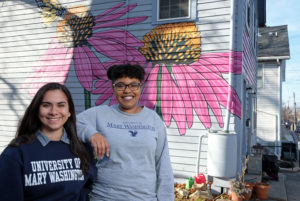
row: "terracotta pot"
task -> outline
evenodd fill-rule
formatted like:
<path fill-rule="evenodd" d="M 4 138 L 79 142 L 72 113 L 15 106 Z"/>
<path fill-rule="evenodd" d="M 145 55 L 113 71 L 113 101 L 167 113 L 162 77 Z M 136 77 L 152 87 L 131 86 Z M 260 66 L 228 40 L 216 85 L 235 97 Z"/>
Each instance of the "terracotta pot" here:
<path fill-rule="evenodd" d="M 243 201 L 243 197 L 241 195 L 241 197 L 237 195 L 233 190 L 231 194 L 231 199 L 234 201 Z"/>
<path fill-rule="evenodd" d="M 252 191 L 249 187 L 249 191 L 247 195 L 243 196 L 243 200 L 250 200 L 252 195 Z"/>
<path fill-rule="evenodd" d="M 253 190 L 254 189 L 255 183 L 247 182 L 245 182 L 246 187 L 250 189 L 251 190 Z"/>
<path fill-rule="evenodd" d="M 256 183 L 255 185 L 255 189 L 256 197 L 257 199 L 264 200 L 268 199 L 268 193 L 270 186 L 270 185 L 265 183 L 259 182 L 261 183 Z"/>
<path fill-rule="evenodd" d="M 250 200 L 252 196 L 253 188 L 254 190 L 255 183 L 245 182 L 245 186 L 250 190 L 248 194 L 243 197 L 244 200 Z"/>

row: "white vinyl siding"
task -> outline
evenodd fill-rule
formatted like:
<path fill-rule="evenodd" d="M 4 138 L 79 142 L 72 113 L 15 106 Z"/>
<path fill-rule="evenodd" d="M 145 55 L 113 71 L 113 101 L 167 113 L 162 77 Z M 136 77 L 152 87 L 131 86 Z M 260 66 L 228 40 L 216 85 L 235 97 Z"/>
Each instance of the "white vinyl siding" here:
<path fill-rule="evenodd" d="M 34 67 L 39 66 L 38 62 L 52 44 L 51 39 L 56 36 L 57 30 L 57 24 L 62 20 L 60 17 L 49 26 L 45 26 L 41 17 L 41 9 L 37 7 L 36 2 L 32 0 L 14 1 L 16 0 L 9 0 L 0 3 L 0 79 L 0 153 L 15 134 L 16 128 L 18 121 L 22 116 L 32 97 L 28 93 L 28 89 L 24 85 L 26 79 L 33 71 Z M 195 174 L 197 165 L 198 149 L 200 148 L 199 172 L 206 173 L 207 147 L 207 140 L 204 136 L 202 143 L 199 145 L 199 138 L 203 135 L 207 134 L 208 131 L 201 122 L 194 111 L 193 115 L 194 119 L 192 127 L 187 129 L 185 136 L 180 136 L 174 119 L 167 129 L 171 160 L 175 177 L 187 178 Z M 195 13 L 196 18 L 192 20 L 196 25 L 201 37 L 201 54 L 216 52 L 228 52 L 230 39 L 230 11 L 231 0 L 190 0 L 196 2 Z M 124 29 L 140 40 L 159 24 L 153 22 L 153 4 L 154 0 L 132 0 L 128 1 L 110 0 L 93 1 L 63 0 L 57 0 L 66 8 L 82 4 L 88 7 L 94 17 L 106 11 L 121 2 L 130 5 L 135 3 L 138 5 L 126 15 L 127 18 L 134 17 L 147 16 L 146 20 L 135 24 L 122 27 L 116 27 L 116 29 Z M 65 84 L 71 91 L 76 108 L 76 112 L 79 113 L 85 109 L 84 100 L 84 91 L 76 76 L 73 59 Z M 231 114 L 230 123 L 230 129 L 239 132 L 241 130 L 241 119 Z M 239 16 L 235 17 L 243 26 L 234 27 L 235 31 L 242 34 L 241 27 L 245 26 L 244 12 L 240 10 L 233 13 Z M 241 95 L 241 75 L 236 75 L 235 79 L 236 83 L 233 84 L 243 105 L 243 101 Z M 211 108 L 209 108 L 209 113 L 212 123 L 211 130 L 221 130 Z M 237 43 L 238 51 L 242 51 L 243 43 L 242 35 L 233 43 Z M 91 103 L 93 107 L 100 95 L 91 95 Z M 93 48 L 93 51 L 99 59 L 105 61 L 106 57 L 98 53 Z M 225 120 L 226 109 L 222 106 L 223 123 Z M 245 2 L 241 1 L 235 1 L 242 5 L 237 7 L 239 9 L 244 7 Z M 252 61 L 254 55 L 249 53 L 248 59 Z M 223 75 L 225 81 L 228 77 L 228 73 Z M 107 30 L 110 28 L 105 28 L 102 30 Z M 260 122 L 260 118 L 256 121 Z"/>
<path fill-rule="evenodd" d="M 257 94 L 257 136 L 260 143 L 267 145 L 271 142 L 275 142 L 280 140 L 278 133 L 278 118 L 280 118 L 280 84 L 280 67 L 275 64 L 265 64 L 263 68 L 263 88 L 259 88 Z"/>

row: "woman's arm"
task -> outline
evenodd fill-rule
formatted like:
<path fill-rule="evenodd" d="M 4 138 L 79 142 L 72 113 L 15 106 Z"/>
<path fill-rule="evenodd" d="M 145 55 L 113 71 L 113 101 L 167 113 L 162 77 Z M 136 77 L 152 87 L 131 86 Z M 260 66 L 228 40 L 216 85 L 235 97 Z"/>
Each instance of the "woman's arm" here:
<path fill-rule="evenodd" d="M 0 200 L 3 201 L 13 201 L 11 200 L 23 201 L 24 199 L 24 192 L 23 179 L 24 175 L 22 175 L 22 167 L 18 160 L 15 159 L 6 154 L 8 148 L 6 148 L 6 150 L 1 154 L 0 159 Z"/>
<path fill-rule="evenodd" d="M 102 134 L 97 131 L 97 109 L 95 108 L 91 108 L 77 115 L 77 129 L 79 138 L 84 142 L 90 142 L 92 145 L 95 153 L 98 157 L 103 158 L 105 153 L 106 154 L 108 158 L 109 154 L 109 145 L 106 139 Z"/>
<path fill-rule="evenodd" d="M 164 126 L 163 128 L 159 129 L 157 144 L 156 155 L 156 162 L 157 184 L 157 197 L 159 201 L 163 201 L 166 200 L 170 201 L 174 200 L 174 178 L 169 155 L 168 143 L 167 139 L 166 130 Z"/>

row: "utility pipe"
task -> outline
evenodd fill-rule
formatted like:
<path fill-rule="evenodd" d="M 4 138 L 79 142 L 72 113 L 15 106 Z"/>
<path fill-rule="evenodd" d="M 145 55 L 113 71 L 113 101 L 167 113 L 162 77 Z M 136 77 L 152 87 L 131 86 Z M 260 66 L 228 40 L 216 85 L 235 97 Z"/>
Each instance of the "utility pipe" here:
<path fill-rule="evenodd" d="M 225 119 L 224 132 L 228 133 L 229 132 L 230 114 L 230 110 L 232 103 L 232 99 L 231 86 L 232 88 L 234 83 L 233 79 L 233 75 L 232 71 L 234 67 L 234 61 L 231 61 L 236 58 L 231 57 L 234 55 L 232 55 L 235 50 L 235 26 L 235 19 L 236 21 L 235 12 L 234 14 L 236 4 L 236 0 L 231 0 L 231 4 L 230 21 L 230 28 L 229 47 L 229 69 L 228 76 L 229 74 L 228 83 L 229 83 L 228 90 L 227 105 L 227 109 Z"/>
<path fill-rule="evenodd" d="M 196 173 L 196 177 L 199 173 L 199 168 L 200 158 L 201 146 L 203 137 L 207 137 L 208 134 L 203 134 L 205 135 L 201 135 L 199 138 L 199 142 L 198 149 L 197 158 Z"/>

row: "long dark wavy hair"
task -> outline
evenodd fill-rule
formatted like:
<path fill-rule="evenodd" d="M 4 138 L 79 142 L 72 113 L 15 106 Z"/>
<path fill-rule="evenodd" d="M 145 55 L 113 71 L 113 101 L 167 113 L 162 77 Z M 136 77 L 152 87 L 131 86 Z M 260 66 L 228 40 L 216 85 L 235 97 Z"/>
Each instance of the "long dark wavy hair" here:
<path fill-rule="evenodd" d="M 18 127 L 15 138 L 10 142 L 9 146 L 19 146 L 22 144 L 28 144 L 32 142 L 37 136 L 37 131 L 41 129 L 42 123 L 39 118 L 39 109 L 43 99 L 46 92 L 52 90 L 61 90 L 66 96 L 68 100 L 69 110 L 71 115 L 63 126 L 65 130 L 70 141 L 70 146 L 71 152 L 75 155 L 80 158 L 81 162 L 81 168 L 84 173 L 87 173 L 89 166 L 90 158 L 89 154 L 84 145 L 79 139 L 77 135 L 76 122 L 76 116 L 75 109 L 72 97 L 70 92 L 67 87 L 58 83 L 48 83 L 39 89 L 38 91 L 27 108 L 23 117 L 20 121 Z"/>

